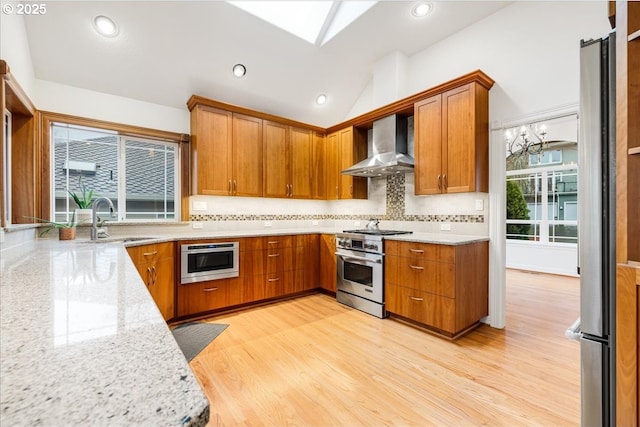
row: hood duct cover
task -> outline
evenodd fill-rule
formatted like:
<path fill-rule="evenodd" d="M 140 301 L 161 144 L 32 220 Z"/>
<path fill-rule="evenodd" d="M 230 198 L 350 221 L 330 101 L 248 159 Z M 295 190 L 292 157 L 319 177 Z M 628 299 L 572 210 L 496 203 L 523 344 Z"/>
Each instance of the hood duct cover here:
<path fill-rule="evenodd" d="M 342 171 L 341 174 L 365 177 L 372 177 L 412 172 L 414 171 L 414 159 L 407 155 L 407 119 L 396 115 L 392 115 L 373 122 L 373 155 L 370 157 Z"/>

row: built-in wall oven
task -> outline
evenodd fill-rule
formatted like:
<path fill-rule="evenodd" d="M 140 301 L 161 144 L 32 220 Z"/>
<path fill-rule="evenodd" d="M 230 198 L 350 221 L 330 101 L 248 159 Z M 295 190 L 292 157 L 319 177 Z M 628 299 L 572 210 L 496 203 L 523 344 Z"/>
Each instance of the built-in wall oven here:
<path fill-rule="evenodd" d="M 239 276 L 239 242 L 217 242 L 215 243 L 201 243 L 185 244 L 181 245 L 181 283 L 185 284 L 218 279 L 230 278 Z"/>
<path fill-rule="evenodd" d="M 385 230 L 378 230 L 374 232 L 369 230 L 356 230 L 349 232 L 336 234 L 337 280 L 336 297 L 337 301 L 380 318 L 386 317 L 384 294 L 384 262 L 383 235 L 397 234 L 408 232 Z"/>

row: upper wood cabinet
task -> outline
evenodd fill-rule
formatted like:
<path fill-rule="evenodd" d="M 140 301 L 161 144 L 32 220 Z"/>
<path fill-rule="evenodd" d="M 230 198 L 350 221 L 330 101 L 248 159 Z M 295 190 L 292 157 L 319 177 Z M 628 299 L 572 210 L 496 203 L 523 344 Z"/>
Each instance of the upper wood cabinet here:
<path fill-rule="evenodd" d="M 468 192 L 488 192 L 488 89 L 477 83 L 469 83 L 415 103 L 414 109 L 415 147 L 415 194 L 421 195 Z"/>
<path fill-rule="evenodd" d="M 215 195 L 262 196 L 262 119 L 205 106 L 197 105 L 191 112 L 191 123 L 192 135 L 191 144 L 192 182 L 194 194 Z"/>
<path fill-rule="evenodd" d="M 264 170 L 264 196 L 269 197 L 298 198 L 308 199 L 312 198 L 312 177 L 313 133 L 309 130 L 284 125 L 276 122 L 264 121 L 263 130 Z"/>
<path fill-rule="evenodd" d="M 326 185 L 327 199 L 331 200 L 340 199 L 367 199 L 367 178 L 343 175 L 341 171 L 366 158 L 367 152 L 366 132 L 351 126 L 332 133 L 327 136 L 326 153 Z"/>
<path fill-rule="evenodd" d="M 326 171 L 326 136 L 317 132 L 314 132 L 312 138 L 312 168 L 311 172 L 312 176 L 312 198 L 322 200 L 327 198 Z"/>

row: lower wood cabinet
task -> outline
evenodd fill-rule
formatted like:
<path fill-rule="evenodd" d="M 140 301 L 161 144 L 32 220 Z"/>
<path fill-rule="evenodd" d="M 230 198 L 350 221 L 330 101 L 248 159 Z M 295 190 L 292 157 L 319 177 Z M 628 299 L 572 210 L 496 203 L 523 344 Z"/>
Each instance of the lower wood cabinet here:
<path fill-rule="evenodd" d="M 337 275 L 337 271 L 336 246 L 335 235 L 325 234 L 320 235 L 319 256 L 319 266 L 320 288 L 336 293 Z"/>
<path fill-rule="evenodd" d="M 481 242 L 459 245 L 443 245 L 387 240 L 385 244 L 386 257 L 385 262 L 385 279 L 386 307 L 387 311 L 413 321 L 418 322 L 444 335 L 452 337 L 466 330 L 488 314 L 488 242 Z"/>
<path fill-rule="evenodd" d="M 175 301 L 174 242 L 172 242 L 147 245 L 128 247 L 127 250 L 139 273 L 165 320 L 175 317 Z"/>
<path fill-rule="evenodd" d="M 315 234 L 305 234 L 233 239 L 240 242 L 239 264 L 239 277 L 191 284 L 177 284 L 178 305 L 177 315 L 183 317 L 284 296 L 298 293 L 318 288 L 319 260 L 319 236 Z"/>
<path fill-rule="evenodd" d="M 182 316 L 222 308 L 239 304 L 242 302 L 242 282 L 238 277 L 231 279 L 226 279 L 214 280 L 185 285 L 178 285 L 178 316 Z"/>

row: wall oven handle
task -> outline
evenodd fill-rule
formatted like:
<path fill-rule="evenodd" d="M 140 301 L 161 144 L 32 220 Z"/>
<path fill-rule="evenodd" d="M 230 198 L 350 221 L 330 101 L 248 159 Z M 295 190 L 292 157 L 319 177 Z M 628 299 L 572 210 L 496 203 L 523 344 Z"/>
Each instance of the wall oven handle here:
<path fill-rule="evenodd" d="M 220 288 L 216 287 L 212 287 L 214 288 L 204 288 L 203 291 L 205 292 L 209 292 L 216 291 Z"/>
<path fill-rule="evenodd" d="M 339 252 L 337 252 L 334 254 L 340 257 L 345 261 L 361 261 L 380 264 L 382 263 L 382 259 L 372 259 L 363 257 L 359 257 L 350 255 L 346 255 Z"/>
<path fill-rule="evenodd" d="M 420 271 L 424 270 L 424 267 L 420 266 L 409 265 L 410 268 L 416 270 L 420 270 Z"/>

